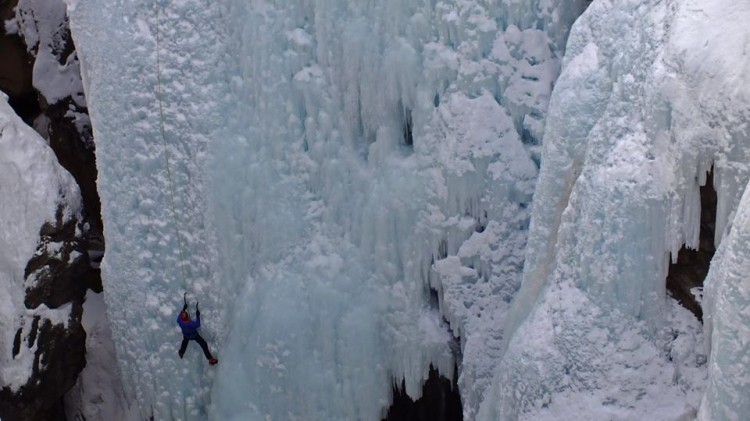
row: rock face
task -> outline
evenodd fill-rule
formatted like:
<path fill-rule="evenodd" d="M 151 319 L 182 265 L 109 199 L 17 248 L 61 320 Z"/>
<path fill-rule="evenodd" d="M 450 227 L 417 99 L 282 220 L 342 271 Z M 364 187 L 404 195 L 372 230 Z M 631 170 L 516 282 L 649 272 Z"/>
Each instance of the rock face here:
<path fill-rule="evenodd" d="M 82 307 L 87 284 L 81 282 L 89 266 L 87 254 L 82 253 L 80 231 L 75 230 L 79 220 L 73 219 L 63 222 L 63 211 L 59 208 L 55 222 L 42 225 L 38 248 L 25 268 L 24 281 L 25 291 L 24 302 L 25 310 L 17 322 L 17 329 L 14 336 L 12 354 L 13 359 L 26 354 L 34 355 L 30 375 L 27 382 L 15 391 L 9 386 L 4 386 L 0 392 L 0 417 L 4 420 L 59 420 L 62 413 L 62 395 L 73 386 L 79 373 L 85 365 L 85 333 L 81 325 Z M 66 320 L 58 324 L 53 322 L 54 318 L 44 318 L 44 309 L 65 309 L 70 312 Z"/>
<path fill-rule="evenodd" d="M 0 43 L 2 54 L 0 62 L 0 89 L 8 95 L 10 104 L 19 116 L 45 138 L 54 151 L 61 165 L 71 173 L 80 187 L 84 205 L 84 221 L 91 226 L 90 235 L 101 245 L 102 227 L 99 196 L 96 187 L 97 172 L 93 137 L 81 81 L 78 60 L 68 25 L 64 1 L 24 0 L 8 0 L 0 6 L 0 18 L 4 23 L 0 28 Z"/>
<path fill-rule="evenodd" d="M 93 142 L 75 52 L 69 33 L 64 3 L 19 0 L 0 2 L 0 89 L 8 95 L 7 103 L 0 93 L 0 191 L 4 204 L 0 204 L 0 293 L 5 295 L 0 301 L 0 339 L 0 418 L 4 420 L 64 420 L 63 396 L 73 385 L 85 365 L 86 335 L 81 323 L 85 293 L 88 288 L 101 292 L 101 280 L 98 268 L 93 267 L 89 258 L 91 250 L 103 251 L 102 226 L 95 182 L 96 172 Z M 43 140 L 22 123 L 34 127 Z"/>
<path fill-rule="evenodd" d="M 9 96 L 9 103 L 24 120 L 30 123 L 39 112 L 37 95 L 33 88 L 32 81 L 33 57 L 27 50 L 23 38 L 14 34 L 7 34 L 2 24 L 0 23 L 0 50 L 2 57 L 0 61 L 0 89 Z M 14 9 L 18 1 L 14 0 L 1 0 L 0 5 L 0 22 L 4 22 L 12 19 L 16 16 Z"/>
<path fill-rule="evenodd" d="M 60 419 L 62 396 L 73 384 L 84 364 L 85 336 L 80 323 L 86 283 L 82 280 L 90 262 L 84 248 L 85 231 L 81 230 L 81 198 L 79 189 L 72 177 L 58 164 L 53 152 L 38 135 L 17 116 L 6 102 L 4 95 L 0 99 L 0 195 L 3 199 L 0 209 L 0 221 L 4 221 L 0 230 L 0 418 L 6 421 Z"/>

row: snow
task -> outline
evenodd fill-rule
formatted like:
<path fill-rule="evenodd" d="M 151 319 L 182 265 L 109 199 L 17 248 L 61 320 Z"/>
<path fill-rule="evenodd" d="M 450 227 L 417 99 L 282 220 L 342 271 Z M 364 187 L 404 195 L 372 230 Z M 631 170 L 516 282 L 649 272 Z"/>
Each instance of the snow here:
<path fill-rule="evenodd" d="M 69 96 L 73 98 L 77 106 L 82 107 L 86 106 L 80 75 L 79 61 L 75 52 L 66 56 L 62 56 L 68 35 L 67 30 L 66 4 L 62 1 L 32 0 L 19 0 L 15 10 L 15 17 L 5 22 L 6 31 L 18 34 L 24 38 L 28 49 L 35 57 L 32 77 L 33 85 L 43 96 L 47 104 L 51 105 Z"/>
<path fill-rule="evenodd" d="M 17 355 L 13 354 L 14 339 L 18 329 L 21 329 L 21 338 L 25 339 L 34 325 L 33 320 L 38 317 L 41 324 L 47 320 L 53 324 L 67 326 L 72 308 L 70 304 L 51 310 L 44 305 L 31 309 L 26 307 L 24 301 L 26 296 L 24 274 L 27 262 L 36 254 L 41 226 L 47 222 L 54 223 L 58 209 L 62 209 L 63 223 L 80 216 L 81 207 L 80 192 L 71 175 L 59 165 L 53 152 L 32 128 L 25 125 L 7 103 L 7 96 L 0 93 L 0 195 L 0 220 L 6 221 L 0 230 L 0 320 L 0 384 L 14 392 L 27 383 L 32 373 L 37 343 L 22 344 Z"/>

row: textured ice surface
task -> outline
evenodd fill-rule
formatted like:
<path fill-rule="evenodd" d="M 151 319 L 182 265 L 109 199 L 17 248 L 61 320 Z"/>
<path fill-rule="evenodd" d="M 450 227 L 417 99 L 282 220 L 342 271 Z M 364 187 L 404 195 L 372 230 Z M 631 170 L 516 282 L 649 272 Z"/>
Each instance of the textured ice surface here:
<path fill-rule="evenodd" d="M 680 246 L 697 247 L 700 218 L 699 187 L 713 164 L 718 198 L 716 241 L 720 242 L 750 175 L 747 123 L 750 116 L 746 53 L 748 6 L 728 0 L 673 2 L 649 1 L 595 1 L 576 23 L 569 39 L 563 71 L 556 85 L 547 120 L 541 170 L 535 196 L 523 287 L 515 299 L 508 328 L 513 334 L 494 380 L 492 398 L 483 404 L 480 419 L 577 419 L 582 410 L 595 419 L 671 419 L 695 415 L 705 386 L 704 336 L 697 321 L 665 296 L 665 279 L 670 253 L 675 259 Z M 709 308 L 707 320 L 723 319 L 706 340 L 727 340 L 718 352 L 711 347 L 711 386 L 704 410 L 718 420 L 733 414 L 747 417 L 747 371 L 723 374 L 743 357 L 743 326 L 742 313 L 735 310 L 747 292 L 740 277 L 725 279 L 714 270 L 716 289 L 709 294 L 719 301 L 731 296 L 734 304 Z M 724 256 L 724 271 L 736 265 Z"/>
<path fill-rule="evenodd" d="M 222 327 L 223 313 L 234 300 L 220 288 L 209 270 L 215 244 L 204 225 L 205 198 L 203 177 L 208 136 L 216 127 L 217 101 L 223 99 L 222 70 L 218 37 L 213 31 L 217 8 L 197 2 L 179 2 L 164 10 L 159 19 L 161 79 L 163 95 L 164 139 L 161 135 L 160 108 L 157 99 L 157 53 L 155 42 L 157 3 L 134 3 L 93 2 L 68 5 L 78 53 L 85 57 L 82 68 L 97 149 L 98 185 L 103 207 L 107 251 L 101 267 L 110 322 L 127 395 L 136 398 L 144 417 L 154 414 L 156 419 L 203 419 L 214 372 L 203 362 L 195 343 L 182 361 L 176 356 L 181 338 L 175 322 L 183 291 L 188 289 L 199 297 L 203 310 L 203 335 L 215 349 Z M 172 192 L 176 213 L 172 213 Z"/>
<path fill-rule="evenodd" d="M 27 264 L 37 251 L 42 225 L 46 222 L 55 222 L 59 210 L 64 223 L 80 215 L 81 207 L 80 192 L 71 175 L 59 165 L 53 152 L 40 136 L 20 119 L 8 104 L 5 94 L 0 93 L 0 199 L 0 262 L 0 385 L 9 387 L 14 393 L 27 382 L 32 374 L 37 344 L 31 349 L 22 345 L 15 356 L 13 350 L 14 338 L 17 333 L 16 327 L 21 326 L 22 330 L 20 337 L 26 337 L 35 326 L 31 321 L 36 317 L 49 320 L 52 324 L 67 325 L 72 306 L 68 304 L 52 310 L 44 304 L 29 310 L 24 303 L 27 288 L 31 287 L 24 278 Z M 54 246 L 49 244 L 46 249 L 52 255 Z"/>
<path fill-rule="evenodd" d="M 460 382 L 467 418 L 476 410 L 499 356 L 503 317 L 518 286 L 545 112 L 570 24 L 583 7 L 584 1 L 331 1 L 109 2 L 98 0 L 71 0 L 71 25 L 80 55 L 97 146 L 99 180 L 108 247 L 102 268 L 115 341 L 128 389 L 136 395 L 144 413 L 160 419 L 377 419 L 391 399 L 391 381 L 404 377 L 408 394 L 418 397 L 430 363 L 451 376 L 456 354 L 449 329 L 460 337 L 463 354 Z M 173 322 L 184 288 L 202 302 L 204 335 L 218 351 L 220 366 L 208 368 L 193 345 L 183 362 L 175 356 L 180 337 Z M 161 134 L 157 76 L 157 36 L 159 41 L 165 147 Z M 432 303 L 429 286 L 438 290 L 439 309 Z"/>
<path fill-rule="evenodd" d="M 699 418 L 703 420 L 744 419 L 750 414 L 750 372 L 750 315 L 747 310 L 750 306 L 750 282 L 747 275 L 750 268 L 749 232 L 750 224 L 750 194 L 746 189 L 729 233 L 712 262 L 712 267 L 706 282 L 704 300 L 706 335 L 710 340 L 709 377 L 708 387 L 700 408 Z"/>

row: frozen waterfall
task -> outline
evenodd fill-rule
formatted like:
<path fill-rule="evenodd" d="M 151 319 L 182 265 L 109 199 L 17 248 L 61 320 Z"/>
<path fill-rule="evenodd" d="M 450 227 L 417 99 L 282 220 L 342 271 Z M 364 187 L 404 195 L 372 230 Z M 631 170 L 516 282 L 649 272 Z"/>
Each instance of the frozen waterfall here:
<path fill-rule="evenodd" d="M 108 248 L 102 266 L 107 302 L 125 382 L 145 413 L 160 419 L 379 419 L 391 401 L 391 385 L 403 379 L 409 396 L 419 397 L 430 363 L 450 378 L 458 353 L 463 353 L 460 383 L 465 416 L 473 417 L 500 356 L 503 317 L 521 280 L 531 197 L 537 174 L 544 117 L 569 27 L 584 6 L 583 0 L 514 2 L 328 1 L 204 1 L 117 2 L 70 0 L 71 25 L 78 48 L 96 140 L 102 202 Z M 222 360 L 218 368 L 205 367 L 197 350 L 190 348 L 184 362 L 175 355 L 180 337 L 174 322 L 185 289 L 203 308 L 204 334 Z"/>
<path fill-rule="evenodd" d="M 450 378 L 457 363 L 464 419 L 625 419 L 731 418 L 748 412 L 746 345 L 730 338 L 747 336 L 747 283 L 742 281 L 746 210 L 740 199 L 750 177 L 748 138 L 747 4 L 725 0 L 596 0 L 574 0 L 299 0 L 141 1 L 67 0 L 95 136 L 107 250 L 102 266 L 107 305 L 127 393 L 138 403 L 145 418 L 190 420 L 379 420 L 390 405 L 393 384 L 403 383 L 409 396 L 419 398 L 430 364 Z M 712 167 L 718 199 L 716 242 L 720 247 L 706 286 L 706 328 L 664 291 L 668 264 L 682 246 L 698 247 L 701 186 Z M 204 336 L 221 361 L 210 368 L 194 343 L 182 361 L 176 354 L 181 336 L 174 322 L 184 291 L 201 304 Z"/>

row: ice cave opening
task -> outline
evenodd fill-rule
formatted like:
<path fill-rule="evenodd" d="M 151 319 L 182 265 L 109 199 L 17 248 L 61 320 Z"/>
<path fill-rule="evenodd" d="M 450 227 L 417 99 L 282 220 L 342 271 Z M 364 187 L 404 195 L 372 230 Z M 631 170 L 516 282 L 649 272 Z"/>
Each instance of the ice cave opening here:
<path fill-rule="evenodd" d="M 458 367 L 454 365 L 453 381 L 441 375 L 437 369 L 430 365 L 429 376 L 423 385 L 422 397 L 414 401 L 406 392 L 405 382 L 393 385 L 393 402 L 387 412 L 387 416 L 381 421 L 463 421 L 463 412 L 458 385 Z"/>
<path fill-rule="evenodd" d="M 670 264 L 666 284 L 668 292 L 683 306 L 692 312 L 699 320 L 703 321 L 703 311 L 700 300 L 702 293 L 704 281 L 708 273 L 711 261 L 716 251 L 714 239 L 716 220 L 717 195 L 713 182 L 713 168 L 707 173 L 706 182 L 700 188 L 700 199 L 701 205 L 699 245 L 697 251 L 683 246 L 678 253 L 677 262 Z"/>

